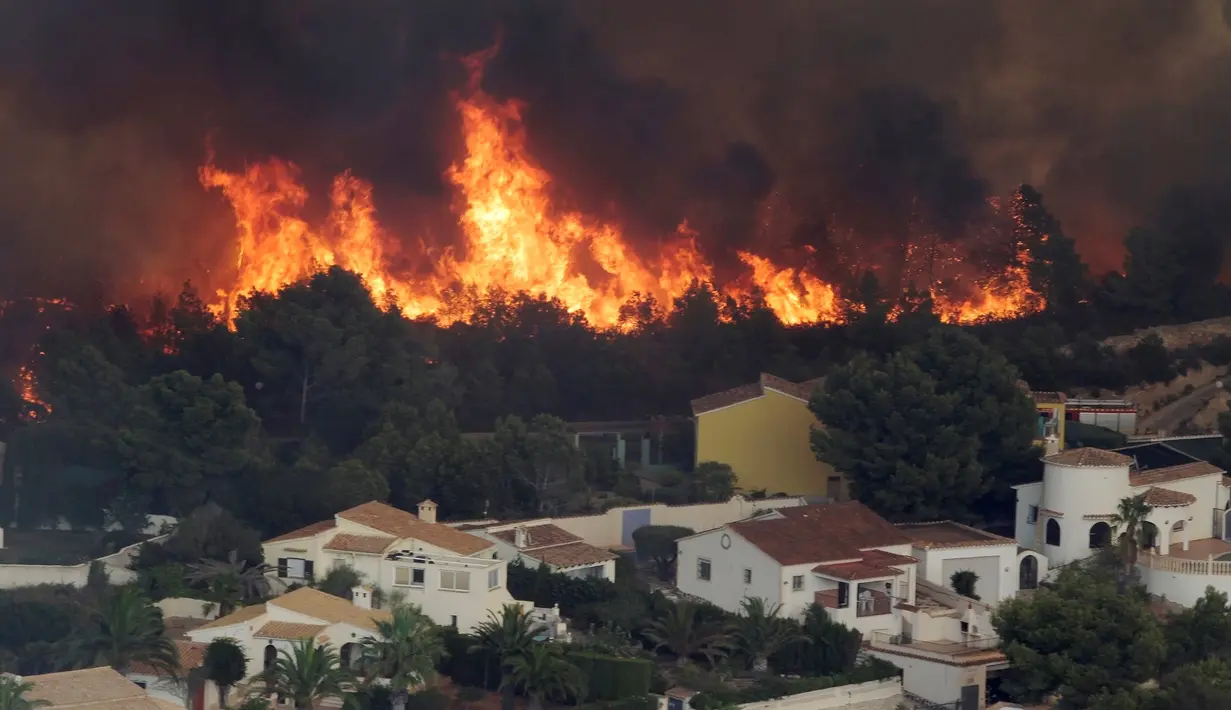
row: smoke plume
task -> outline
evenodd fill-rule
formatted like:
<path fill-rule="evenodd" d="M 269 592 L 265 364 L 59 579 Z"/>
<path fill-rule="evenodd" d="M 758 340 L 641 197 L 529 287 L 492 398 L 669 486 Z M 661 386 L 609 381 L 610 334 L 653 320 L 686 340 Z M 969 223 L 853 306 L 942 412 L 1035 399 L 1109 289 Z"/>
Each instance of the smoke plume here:
<path fill-rule="evenodd" d="M 495 97 L 522 99 L 531 150 L 552 175 L 556 204 L 621 224 L 632 240 L 657 240 L 686 218 L 719 271 L 736 265 L 740 247 L 775 255 L 808 254 L 820 274 L 851 253 L 858 260 L 893 254 L 920 231 L 962 241 L 990 195 L 1003 194 L 1022 181 L 1037 185 L 1096 270 L 1118 266 L 1124 229 L 1155 218 L 1180 189 L 1199 196 L 1210 224 L 1226 225 L 1231 185 L 1231 40 L 1226 3 L 1215 0 L 780 0 L 769 4 L 728 0 L 475 0 L 366 0 L 116 0 L 106 3 L 2 0 L 0 9 L 0 295 L 68 295 L 102 289 L 124 298 L 198 279 L 230 257 L 231 215 L 195 179 L 209 143 L 223 166 L 277 155 L 302 165 L 310 193 L 323 198 L 330 176 L 347 169 L 373 183 L 380 216 L 394 234 L 433 247 L 457 241 L 453 195 L 443 175 L 460 150 L 452 95 L 466 80 L 457 58 L 502 39 L 500 51 L 485 74 L 484 88 Z M 1225 254 L 1220 245 L 1208 254 L 1217 264 Z M 1221 225 L 1207 237 L 1225 243 Z"/>

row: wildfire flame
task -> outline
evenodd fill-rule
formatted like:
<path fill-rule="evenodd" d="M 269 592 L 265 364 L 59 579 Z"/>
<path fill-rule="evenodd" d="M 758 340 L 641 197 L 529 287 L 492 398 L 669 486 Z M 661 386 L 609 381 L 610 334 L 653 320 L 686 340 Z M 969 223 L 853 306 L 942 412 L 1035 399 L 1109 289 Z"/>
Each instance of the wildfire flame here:
<path fill-rule="evenodd" d="M 52 409 L 46 402 L 39 397 L 37 389 L 37 380 L 32 370 L 26 366 L 22 366 L 18 371 L 15 383 L 19 394 L 22 400 L 27 406 L 24 416 L 29 420 L 36 421 L 40 419 L 45 415 L 51 413 Z"/>
<path fill-rule="evenodd" d="M 451 295 L 459 292 L 522 291 L 557 299 L 598 327 L 618 326 L 621 306 L 636 295 L 649 296 L 668 306 L 695 281 L 713 283 L 713 270 L 698 248 L 696 236 L 685 222 L 662 242 L 657 254 L 649 258 L 633 250 L 618 227 L 593 221 L 580 213 L 555 210 L 547 193 L 552 177 L 529 155 L 520 101 L 496 101 L 480 89 L 483 68 L 498 47 L 463 58 L 470 82 L 455 98 L 466 154 L 445 173 L 458 192 L 463 242 L 458 249 L 443 250 L 429 274 L 395 273 L 391 257 L 399 242 L 386 236 L 376 219 L 371 185 L 347 172 L 334 178 L 330 214 L 318 230 L 298 216 L 309 198 L 295 165 L 274 158 L 232 174 L 209 162 L 198 171 L 203 187 L 220 190 L 232 206 L 238 231 L 234 282 L 218 291 L 213 310 L 231 321 L 241 296 L 255 290 L 272 291 L 334 264 L 361 274 L 377 299 L 394 298 L 408 317 L 431 315 L 444 325 L 470 315 Z M 740 251 L 739 258 L 750 269 L 741 281 L 720 287 L 719 292 L 740 298 L 759 288 L 769 306 L 785 324 L 838 321 L 843 308 L 836 288 L 802 268 L 780 267 L 764 256 Z M 968 289 L 975 294 L 959 302 L 933 291 L 938 312 L 948 321 L 959 323 L 1019 316 L 1037 309 L 1038 296 L 1030 292 L 1023 253 L 1019 264 Z"/>

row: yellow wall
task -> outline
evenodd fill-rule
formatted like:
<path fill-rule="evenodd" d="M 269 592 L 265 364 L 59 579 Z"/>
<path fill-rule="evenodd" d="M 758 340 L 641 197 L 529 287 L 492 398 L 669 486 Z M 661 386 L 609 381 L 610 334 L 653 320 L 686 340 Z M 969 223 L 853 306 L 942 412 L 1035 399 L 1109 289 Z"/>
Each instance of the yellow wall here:
<path fill-rule="evenodd" d="M 816 420 L 803 401 L 767 389 L 763 397 L 697 415 L 696 462 L 714 461 L 729 464 L 737 476 L 737 487 L 746 491 L 765 489 L 768 494 L 781 493 L 796 495 L 827 495 L 827 477 L 836 475 L 831 466 L 817 460 L 811 448 L 810 433 Z"/>
<path fill-rule="evenodd" d="M 1063 450 L 1065 446 L 1065 428 L 1066 424 L 1064 403 L 1036 403 L 1036 410 L 1041 413 L 1045 410 L 1051 410 L 1054 417 L 1058 419 L 1057 435 L 1059 439 L 1059 448 Z M 1042 438 L 1037 438 L 1034 443 L 1040 446 L 1044 443 Z"/>

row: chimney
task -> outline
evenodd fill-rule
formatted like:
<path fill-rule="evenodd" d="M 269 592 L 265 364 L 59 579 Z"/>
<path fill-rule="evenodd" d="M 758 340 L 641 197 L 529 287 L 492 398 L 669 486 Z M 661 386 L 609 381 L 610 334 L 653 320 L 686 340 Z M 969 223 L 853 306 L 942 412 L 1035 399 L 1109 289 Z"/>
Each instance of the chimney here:
<path fill-rule="evenodd" d="M 351 591 L 353 604 L 357 607 L 366 610 L 372 610 L 372 588 L 363 585 L 354 587 Z"/>
<path fill-rule="evenodd" d="M 1058 436 L 1053 433 L 1045 437 L 1044 442 L 1044 455 L 1051 455 L 1060 452 L 1060 444 Z"/>
<path fill-rule="evenodd" d="M 421 521 L 429 523 L 437 523 L 437 504 L 430 499 L 426 499 L 418 504 L 418 516 Z"/>
<path fill-rule="evenodd" d="M 515 527 L 514 536 L 515 540 L 514 544 L 519 549 L 524 549 L 527 545 L 529 541 L 529 537 L 527 531 L 524 526 L 520 526 Z"/>

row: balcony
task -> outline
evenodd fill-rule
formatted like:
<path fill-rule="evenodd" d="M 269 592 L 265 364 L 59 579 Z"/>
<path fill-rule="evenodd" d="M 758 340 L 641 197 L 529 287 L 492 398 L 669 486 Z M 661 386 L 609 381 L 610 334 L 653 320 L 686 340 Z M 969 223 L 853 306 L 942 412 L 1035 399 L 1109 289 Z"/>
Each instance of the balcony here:
<path fill-rule="evenodd" d="M 892 613 L 894 601 L 892 597 L 882 595 L 874 598 L 857 600 L 855 604 L 857 617 L 867 617 L 883 615 Z"/>
<path fill-rule="evenodd" d="M 907 635 L 882 632 L 873 632 L 866 646 L 872 650 L 879 650 L 891 653 L 900 653 L 922 657 L 948 660 L 959 659 L 966 661 L 984 660 L 988 662 L 998 662 L 1003 659 L 1003 654 L 998 650 L 999 638 L 995 636 L 986 636 L 974 634 L 964 634 L 965 639 L 958 641 L 943 639 L 927 641 L 914 639 Z"/>

